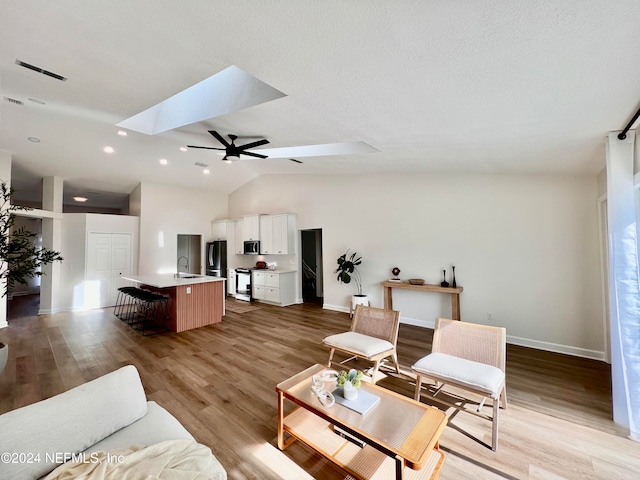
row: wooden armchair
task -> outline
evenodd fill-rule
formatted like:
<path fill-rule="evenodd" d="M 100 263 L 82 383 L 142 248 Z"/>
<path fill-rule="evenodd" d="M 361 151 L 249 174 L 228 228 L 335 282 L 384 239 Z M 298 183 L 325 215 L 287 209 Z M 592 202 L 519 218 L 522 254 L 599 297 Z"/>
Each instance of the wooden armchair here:
<path fill-rule="evenodd" d="M 331 367 L 333 357 L 336 350 L 346 353 L 351 356 L 348 360 L 354 358 L 362 358 L 374 363 L 372 374 L 372 383 L 376 383 L 380 362 L 387 357 L 391 357 L 394 363 L 397 372 L 399 373 L 399 367 L 396 349 L 399 324 L 400 312 L 362 305 L 357 305 L 353 317 L 350 331 L 325 337 L 322 344 L 330 348 L 328 367 Z"/>
<path fill-rule="evenodd" d="M 419 401 L 421 396 L 436 397 L 447 385 L 482 396 L 475 409 L 465 408 L 466 404 L 474 402 L 450 390 L 445 391 L 460 400 L 451 402 L 439 397 L 436 401 L 453 408 L 477 415 L 492 422 L 492 451 L 497 449 L 499 411 L 500 402 L 505 410 L 507 405 L 505 384 L 506 330 L 501 327 L 488 326 L 440 318 L 436 322 L 433 340 L 432 353 L 420 359 L 412 366 L 412 370 L 417 376 L 416 380 L 415 399 Z M 493 400 L 493 415 L 489 416 L 481 411 L 487 396 Z M 423 388 L 423 378 L 435 380 L 435 384 L 428 384 Z"/>

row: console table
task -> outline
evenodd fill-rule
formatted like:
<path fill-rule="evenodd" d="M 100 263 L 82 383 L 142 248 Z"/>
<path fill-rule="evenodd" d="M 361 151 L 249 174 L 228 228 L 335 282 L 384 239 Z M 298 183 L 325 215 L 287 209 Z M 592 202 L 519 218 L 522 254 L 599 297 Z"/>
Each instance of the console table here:
<path fill-rule="evenodd" d="M 460 320 L 460 301 L 459 294 L 463 291 L 463 287 L 459 286 L 454 288 L 452 287 L 443 287 L 439 285 L 424 284 L 422 285 L 413 285 L 405 281 L 399 282 L 383 281 L 385 282 L 381 282 L 384 292 L 384 308 L 386 309 L 393 310 L 392 291 L 393 288 L 405 289 L 432 292 L 447 293 L 451 295 L 452 312 L 451 319 Z"/>

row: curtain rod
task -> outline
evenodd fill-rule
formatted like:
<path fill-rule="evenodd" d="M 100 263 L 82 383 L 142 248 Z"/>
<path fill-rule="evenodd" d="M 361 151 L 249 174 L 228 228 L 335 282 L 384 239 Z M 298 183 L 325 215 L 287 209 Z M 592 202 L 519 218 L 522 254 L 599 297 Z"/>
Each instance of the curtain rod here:
<path fill-rule="evenodd" d="M 635 122 L 640 116 L 640 108 L 620 134 L 616 137 L 620 140 L 622 140 L 626 139 L 626 134 Z"/>

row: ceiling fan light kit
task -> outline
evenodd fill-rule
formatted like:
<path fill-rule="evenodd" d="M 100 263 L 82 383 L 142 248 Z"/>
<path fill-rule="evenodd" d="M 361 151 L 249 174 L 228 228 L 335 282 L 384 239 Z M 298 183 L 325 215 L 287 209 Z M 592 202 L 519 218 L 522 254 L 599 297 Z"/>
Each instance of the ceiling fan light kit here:
<path fill-rule="evenodd" d="M 238 136 L 230 133 L 228 136 L 231 141 L 230 143 L 222 136 L 217 131 L 209 130 L 208 133 L 218 140 L 225 148 L 188 145 L 186 147 L 193 148 L 216 150 L 220 150 L 225 152 L 223 159 L 221 159 L 227 163 L 231 163 L 234 159 L 239 160 L 241 155 L 245 155 L 264 159 L 268 156 L 252 152 L 246 151 L 249 149 L 264 145 L 270 143 L 267 139 L 263 139 L 248 143 L 248 144 L 238 146 L 234 143 Z"/>

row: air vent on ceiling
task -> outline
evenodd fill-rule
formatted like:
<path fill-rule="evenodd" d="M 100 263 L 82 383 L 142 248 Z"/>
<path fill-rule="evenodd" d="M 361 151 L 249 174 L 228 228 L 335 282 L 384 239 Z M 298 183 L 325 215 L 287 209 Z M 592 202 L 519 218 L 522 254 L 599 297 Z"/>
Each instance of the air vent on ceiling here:
<path fill-rule="evenodd" d="M 66 81 L 67 78 L 49 71 L 45 70 L 41 68 L 16 59 L 15 63 L 18 65 L 43 74 L 62 81 Z"/>
<path fill-rule="evenodd" d="M 303 162 L 299 160 L 291 158 L 289 160 L 296 163 L 302 164 Z"/>
<path fill-rule="evenodd" d="M 208 164 L 207 164 L 200 162 L 195 162 L 195 165 L 201 167 L 208 167 Z"/>
<path fill-rule="evenodd" d="M 24 103 L 22 101 L 8 97 L 4 96 L 6 97 L 3 97 L 5 101 L 18 105 L 24 105 Z"/>

